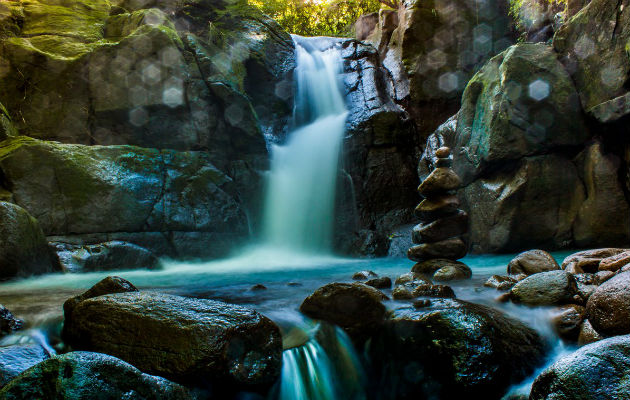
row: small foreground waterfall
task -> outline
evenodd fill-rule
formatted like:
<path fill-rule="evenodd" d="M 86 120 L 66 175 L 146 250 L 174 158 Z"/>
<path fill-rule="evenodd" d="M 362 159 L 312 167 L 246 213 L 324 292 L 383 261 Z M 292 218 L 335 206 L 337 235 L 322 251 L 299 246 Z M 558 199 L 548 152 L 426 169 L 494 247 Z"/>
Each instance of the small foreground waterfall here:
<path fill-rule="evenodd" d="M 336 180 L 338 172 L 339 154 L 344 133 L 347 111 L 340 84 L 342 62 L 339 50 L 334 47 L 334 39 L 294 37 L 297 51 L 297 66 L 296 70 L 297 90 L 294 113 L 295 130 L 289 134 L 287 144 L 280 146 L 273 145 L 271 170 L 264 213 L 264 239 L 267 246 L 296 253 L 319 254 L 330 252 L 332 244 Z"/>

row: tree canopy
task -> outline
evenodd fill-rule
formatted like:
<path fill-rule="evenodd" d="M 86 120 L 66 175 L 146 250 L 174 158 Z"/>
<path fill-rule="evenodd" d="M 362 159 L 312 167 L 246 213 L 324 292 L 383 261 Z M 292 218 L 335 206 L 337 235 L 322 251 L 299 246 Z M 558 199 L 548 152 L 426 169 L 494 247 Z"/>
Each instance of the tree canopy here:
<path fill-rule="evenodd" d="M 338 37 L 351 36 L 354 23 L 361 15 L 378 11 L 383 6 L 393 7 L 397 5 L 397 0 L 286 0 L 248 0 L 250 4 L 258 7 L 266 14 L 275 19 L 288 32 L 304 36 L 334 36 Z"/>

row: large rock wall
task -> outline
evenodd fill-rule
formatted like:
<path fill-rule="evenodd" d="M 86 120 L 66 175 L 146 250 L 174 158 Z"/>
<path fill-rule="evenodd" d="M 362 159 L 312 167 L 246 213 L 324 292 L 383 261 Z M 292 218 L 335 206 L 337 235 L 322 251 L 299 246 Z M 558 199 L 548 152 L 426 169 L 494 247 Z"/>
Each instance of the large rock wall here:
<path fill-rule="evenodd" d="M 113 239 L 128 240 L 165 255 L 184 257 L 214 257 L 223 255 L 249 236 L 248 224 L 256 226 L 262 190 L 262 172 L 269 167 L 264 134 L 286 128 L 293 104 L 294 46 L 290 36 L 275 23 L 242 0 L 133 1 L 121 0 L 73 1 L 32 0 L 0 3 L 0 89 L 0 132 L 1 143 L 0 192 L 2 199 L 16 202 L 38 218 L 49 239 L 75 243 L 96 243 Z"/>

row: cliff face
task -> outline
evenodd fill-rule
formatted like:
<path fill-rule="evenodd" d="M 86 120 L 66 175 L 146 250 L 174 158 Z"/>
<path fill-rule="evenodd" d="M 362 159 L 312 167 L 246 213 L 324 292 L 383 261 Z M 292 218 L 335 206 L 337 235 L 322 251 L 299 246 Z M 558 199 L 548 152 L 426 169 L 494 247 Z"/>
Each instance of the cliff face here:
<path fill-rule="evenodd" d="M 159 254 L 184 257 L 222 256 L 235 244 L 248 238 L 248 215 L 255 222 L 262 185 L 261 172 L 267 169 L 268 157 L 263 132 L 285 128 L 293 103 L 294 48 L 290 36 L 272 21 L 242 1 L 71 1 L 41 1 L 7 1 L 0 4 L 0 103 L 6 107 L 2 115 L 1 183 L 4 196 L 24 208 L 40 220 L 45 234 L 59 241 L 80 243 L 124 239 L 146 246 Z"/>

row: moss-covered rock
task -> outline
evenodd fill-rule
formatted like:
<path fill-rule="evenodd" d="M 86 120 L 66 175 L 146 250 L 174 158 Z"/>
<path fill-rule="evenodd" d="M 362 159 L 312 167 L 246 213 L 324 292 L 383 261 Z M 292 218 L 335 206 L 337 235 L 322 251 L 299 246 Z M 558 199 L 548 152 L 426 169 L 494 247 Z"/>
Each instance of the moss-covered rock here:
<path fill-rule="evenodd" d="M 563 62 L 571 74 L 579 93 L 584 109 L 589 110 L 600 104 L 624 95 L 628 92 L 627 84 L 630 73 L 630 60 L 628 56 L 628 45 L 630 38 L 630 11 L 625 3 L 613 0 L 593 0 L 576 15 L 563 25 L 554 37 L 553 43 Z"/>
<path fill-rule="evenodd" d="M 525 156 L 544 153 L 557 147 L 581 145 L 588 135 L 583 118 L 578 95 L 570 78 L 551 47 L 543 44 L 530 44 L 526 43 L 513 46 L 487 63 L 470 81 L 462 98 L 462 107 L 458 115 L 456 139 L 454 145 L 454 168 L 466 185 L 492 165 L 520 159 Z"/>
<path fill-rule="evenodd" d="M 134 367 L 116 358 L 103 354 L 84 352 L 73 352 L 56 357 L 51 358 L 36 365 L 26 371 L 13 380 L 0 391 L 0 397 L 8 400 L 56 398 L 88 398 L 107 399 L 122 398 L 138 400 L 189 400 L 193 398 L 189 391 L 185 388 L 162 378 L 144 374 Z"/>
<path fill-rule="evenodd" d="M 41 141 L 21 136 L 0 143 L 0 169 L 18 205 L 36 215 L 46 235 L 63 237 L 54 240 L 73 243 L 72 238 L 84 236 L 89 240 L 98 243 L 119 239 L 129 241 L 154 251 L 159 255 L 212 256 L 224 255 L 235 243 L 247 237 L 248 233 L 246 214 L 238 200 L 230 178 L 216 168 L 207 153 L 149 149 L 127 146 L 93 146 L 69 145 Z"/>
<path fill-rule="evenodd" d="M 37 220 L 24 209 L 14 204 L 0 201 L 0 280 L 16 277 L 25 277 L 52 272 L 58 268 L 49 250 L 45 237 Z"/>

